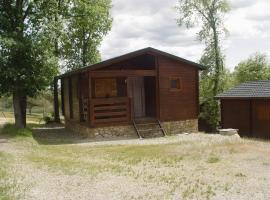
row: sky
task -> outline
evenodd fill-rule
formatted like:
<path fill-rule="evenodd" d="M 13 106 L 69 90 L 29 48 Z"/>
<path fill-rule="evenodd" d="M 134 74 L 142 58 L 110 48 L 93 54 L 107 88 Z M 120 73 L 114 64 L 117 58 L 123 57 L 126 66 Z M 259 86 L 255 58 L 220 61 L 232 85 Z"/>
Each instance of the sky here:
<path fill-rule="evenodd" d="M 112 29 L 104 39 L 101 44 L 100 49 L 102 60 L 104 60 L 147 47 L 152 47 L 181 57 L 193 61 L 198 62 L 202 54 L 205 45 L 197 40 L 196 35 L 200 27 L 195 27 L 191 29 L 187 29 L 184 27 L 179 27 L 176 22 L 177 16 L 177 12 L 174 8 L 178 0 L 112 0 L 113 5 L 111 12 L 113 19 Z M 267 54 L 270 59 L 270 0 L 231 0 L 231 11 L 225 17 L 225 24 L 230 33 L 228 37 L 222 41 L 222 45 L 226 58 L 226 67 L 232 71 L 237 64 L 248 57 L 255 52 L 259 52 Z"/>

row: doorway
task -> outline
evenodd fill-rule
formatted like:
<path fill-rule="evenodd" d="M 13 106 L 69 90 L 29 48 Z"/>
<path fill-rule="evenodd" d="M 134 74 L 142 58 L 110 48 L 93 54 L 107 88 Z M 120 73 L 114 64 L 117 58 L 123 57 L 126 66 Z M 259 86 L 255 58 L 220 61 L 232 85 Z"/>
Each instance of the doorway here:
<path fill-rule="evenodd" d="M 131 94 L 131 98 L 133 99 L 133 105 L 134 118 L 145 118 L 149 117 L 153 118 L 156 117 L 156 81 L 155 77 L 131 77 L 133 78 L 129 78 L 129 89 Z"/>

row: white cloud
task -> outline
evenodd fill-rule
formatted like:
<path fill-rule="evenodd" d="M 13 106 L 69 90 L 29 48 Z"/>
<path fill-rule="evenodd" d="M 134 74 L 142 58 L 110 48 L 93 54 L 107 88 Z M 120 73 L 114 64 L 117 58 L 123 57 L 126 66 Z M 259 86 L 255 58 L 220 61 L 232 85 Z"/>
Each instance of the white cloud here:
<path fill-rule="evenodd" d="M 196 40 L 196 33 L 199 28 L 188 30 L 183 27 L 179 27 L 176 23 L 177 14 L 174 8 L 176 4 L 177 0 L 135 0 L 113 0 L 113 7 L 111 12 L 114 19 L 112 30 L 105 38 L 100 48 L 103 60 L 149 46 L 157 48 L 194 61 L 198 61 L 201 56 L 204 45 Z M 231 69 L 239 62 L 255 52 L 269 52 L 270 42 L 270 0 L 232 0 L 232 10 L 226 18 L 226 25 L 230 33 L 229 38 L 222 43 L 225 50 L 227 61 L 227 66 Z"/>

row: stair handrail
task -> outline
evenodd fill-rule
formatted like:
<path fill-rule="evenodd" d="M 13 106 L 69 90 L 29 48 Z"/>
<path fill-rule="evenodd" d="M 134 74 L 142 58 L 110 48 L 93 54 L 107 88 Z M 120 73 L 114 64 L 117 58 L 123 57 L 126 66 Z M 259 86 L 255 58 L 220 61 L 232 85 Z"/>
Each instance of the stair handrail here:
<path fill-rule="evenodd" d="M 136 124 L 135 120 L 131 120 L 133 121 L 133 125 L 137 134 L 137 135 L 139 139 L 143 139 L 143 138 L 140 134 Z"/>
<path fill-rule="evenodd" d="M 160 120 L 158 118 L 157 120 L 158 124 L 164 136 L 168 136 L 167 135 L 164 129 L 161 124 Z"/>

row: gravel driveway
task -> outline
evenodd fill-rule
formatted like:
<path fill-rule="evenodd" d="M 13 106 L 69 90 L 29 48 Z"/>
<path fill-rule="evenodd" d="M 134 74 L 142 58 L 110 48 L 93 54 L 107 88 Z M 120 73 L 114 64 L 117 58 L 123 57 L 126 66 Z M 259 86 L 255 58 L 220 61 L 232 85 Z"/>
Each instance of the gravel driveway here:
<path fill-rule="evenodd" d="M 20 199 L 89 199 L 93 200 L 110 199 L 213 199 L 226 199 L 270 199 L 270 143 L 227 136 L 201 134 L 177 135 L 164 138 L 147 139 L 143 140 L 135 139 L 128 139 L 105 141 L 84 140 L 67 134 L 65 138 L 65 130 L 57 128 L 54 138 L 41 139 L 47 135 L 40 132 L 32 138 L 11 139 L 6 143 L 0 143 L 0 153 L 7 155 L 6 159 L 8 178 L 0 181 L 3 184 L 10 183 L 14 184 L 9 192 Z M 50 130 L 48 135 L 52 134 L 54 130 Z"/>

